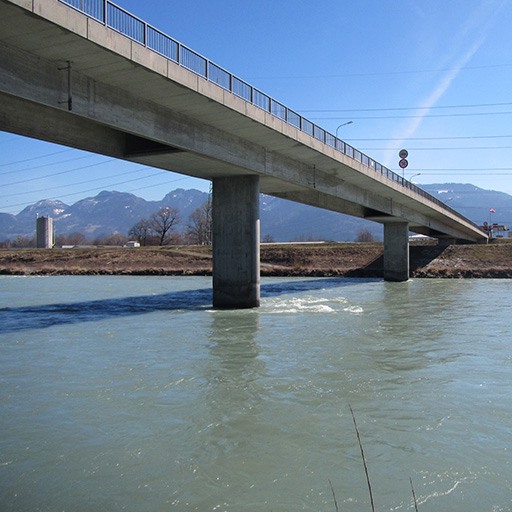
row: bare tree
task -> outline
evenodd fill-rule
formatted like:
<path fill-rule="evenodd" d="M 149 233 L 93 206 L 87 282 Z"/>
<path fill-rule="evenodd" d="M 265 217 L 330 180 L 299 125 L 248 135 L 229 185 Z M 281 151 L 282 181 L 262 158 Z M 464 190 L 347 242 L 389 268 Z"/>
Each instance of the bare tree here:
<path fill-rule="evenodd" d="M 359 229 L 357 233 L 356 242 L 373 242 L 374 238 L 371 232 L 367 229 Z"/>
<path fill-rule="evenodd" d="M 149 220 L 151 227 L 158 237 L 158 245 L 168 245 L 171 241 L 171 237 L 175 231 L 175 227 L 180 221 L 179 210 L 175 208 L 165 207 L 150 215 L 150 220 Z"/>
<path fill-rule="evenodd" d="M 200 245 L 211 245 L 212 241 L 212 209 L 211 198 L 210 198 L 202 204 L 203 205 L 195 210 L 190 214 L 187 228 L 187 232 L 189 243 Z"/>
<path fill-rule="evenodd" d="M 153 231 L 150 222 L 146 219 L 142 219 L 129 230 L 128 235 L 131 239 L 134 239 L 138 242 L 143 246 L 149 245 L 152 235 Z"/>
<path fill-rule="evenodd" d="M 23 236 L 25 235 L 18 234 L 11 242 L 11 247 L 16 248 L 31 248 L 36 247 L 36 242 L 35 237 Z"/>
<path fill-rule="evenodd" d="M 122 246 L 126 244 L 128 240 L 126 236 L 116 232 L 112 234 L 101 238 L 97 238 L 92 241 L 93 245 L 114 246 Z"/>
<path fill-rule="evenodd" d="M 69 235 L 59 235 L 55 236 L 55 246 L 70 245 L 76 246 L 79 245 L 83 245 L 87 243 L 86 236 L 79 232 L 74 232 Z"/>

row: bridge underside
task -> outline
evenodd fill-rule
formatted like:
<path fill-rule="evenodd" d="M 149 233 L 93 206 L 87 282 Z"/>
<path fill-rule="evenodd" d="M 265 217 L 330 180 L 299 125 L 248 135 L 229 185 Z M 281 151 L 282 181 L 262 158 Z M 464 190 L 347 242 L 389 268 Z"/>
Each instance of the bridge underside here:
<path fill-rule="evenodd" d="M 486 238 L 468 222 L 318 140 L 184 68 L 55 0 L 0 0 L 0 129 L 18 134 L 213 181 L 214 188 L 214 296 L 217 305 L 255 306 L 259 301 L 259 245 L 259 219 L 254 218 L 258 200 L 255 191 L 375 221 L 384 224 L 386 277 L 392 280 L 407 280 L 408 272 L 403 271 L 405 252 L 401 247 L 408 230 L 432 236 L 477 241 Z"/>

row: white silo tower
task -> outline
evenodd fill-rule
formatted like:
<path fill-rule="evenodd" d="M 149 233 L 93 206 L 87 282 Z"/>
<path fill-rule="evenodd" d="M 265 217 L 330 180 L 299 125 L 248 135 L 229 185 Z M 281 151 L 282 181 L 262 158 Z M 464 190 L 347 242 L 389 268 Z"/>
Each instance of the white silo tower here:
<path fill-rule="evenodd" d="M 54 244 L 53 243 L 53 219 L 48 216 L 45 216 L 36 218 L 36 232 L 37 248 L 52 248 Z"/>

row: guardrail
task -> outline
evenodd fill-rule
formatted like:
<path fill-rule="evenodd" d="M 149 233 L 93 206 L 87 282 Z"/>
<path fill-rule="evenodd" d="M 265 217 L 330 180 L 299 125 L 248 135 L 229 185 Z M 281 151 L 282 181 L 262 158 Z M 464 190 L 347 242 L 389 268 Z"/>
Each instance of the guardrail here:
<path fill-rule="evenodd" d="M 325 130 L 251 85 L 244 81 L 130 13 L 109 0 L 57 0 L 68 5 L 153 51 L 182 66 L 250 103 L 260 108 L 333 148 L 408 189 L 422 196 L 467 222 L 478 226 L 438 199 Z"/>

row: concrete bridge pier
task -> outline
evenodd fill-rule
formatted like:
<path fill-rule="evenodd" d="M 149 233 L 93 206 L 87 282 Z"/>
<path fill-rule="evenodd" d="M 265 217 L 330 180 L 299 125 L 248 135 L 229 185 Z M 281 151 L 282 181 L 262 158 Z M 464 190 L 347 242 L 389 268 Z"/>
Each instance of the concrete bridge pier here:
<path fill-rule="evenodd" d="M 384 279 L 387 281 L 396 281 L 394 282 L 407 281 L 409 278 L 409 224 L 406 222 L 388 222 L 384 224 Z"/>
<path fill-rule="evenodd" d="M 212 216 L 213 222 L 213 306 L 219 308 L 243 308 L 260 307 L 260 229 L 259 206 L 259 177 L 251 175 L 213 178 Z"/>
<path fill-rule="evenodd" d="M 457 242 L 455 238 L 445 237 L 442 237 L 438 238 L 438 245 L 443 247 L 447 247 L 450 245 L 456 245 Z"/>

